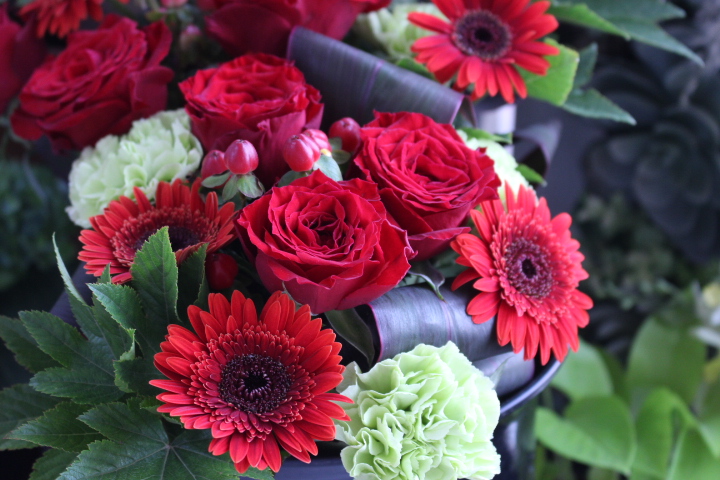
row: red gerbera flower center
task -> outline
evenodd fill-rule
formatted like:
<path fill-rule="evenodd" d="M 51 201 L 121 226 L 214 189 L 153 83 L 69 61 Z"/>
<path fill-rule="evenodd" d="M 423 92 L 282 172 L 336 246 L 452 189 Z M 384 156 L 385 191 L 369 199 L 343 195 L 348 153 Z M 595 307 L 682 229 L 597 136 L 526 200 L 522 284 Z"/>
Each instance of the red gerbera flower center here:
<path fill-rule="evenodd" d="M 471 10 L 455 22 L 452 37 L 453 42 L 464 54 L 476 56 L 487 61 L 492 61 L 503 57 L 511 49 L 513 36 L 509 26 L 500 17 L 489 11 L 480 9 L 478 10 Z"/>
<path fill-rule="evenodd" d="M 128 218 L 115 236 L 110 239 L 116 257 L 120 262 L 128 265 L 132 263 L 136 253 L 147 240 L 151 236 L 161 228 L 167 226 L 170 240 L 173 251 L 177 251 L 209 241 L 217 234 L 217 228 L 208 218 L 193 211 L 187 206 L 148 210 L 135 217 Z"/>
<path fill-rule="evenodd" d="M 524 295 L 541 299 L 547 297 L 552 290 L 554 283 L 551 266 L 546 253 L 540 246 L 524 238 L 517 238 L 507 249 L 504 257 L 507 267 L 507 277 L 510 284 L 518 291 Z"/>
<path fill-rule="evenodd" d="M 264 355 L 250 354 L 235 357 L 225 365 L 222 371 L 219 387 L 220 396 L 222 400 L 242 410 L 259 414 L 270 412 L 274 410 L 285 400 L 292 385 L 292 380 L 285 367 L 279 360 Z"/>

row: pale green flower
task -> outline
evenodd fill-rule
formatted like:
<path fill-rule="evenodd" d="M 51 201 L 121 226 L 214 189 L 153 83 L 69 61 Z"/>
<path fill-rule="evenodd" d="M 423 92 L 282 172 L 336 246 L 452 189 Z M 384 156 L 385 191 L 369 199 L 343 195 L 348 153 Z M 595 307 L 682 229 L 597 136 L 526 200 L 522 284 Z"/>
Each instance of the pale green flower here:
<path fill-rule="evenodd" d="M 83 228 L 90 228 L 89 217 L 101 214 L 111 201 L 123 196 L 134 198 L 133 187 L 138 187 L 153 201 L 159 181 L 170 182 L 178 178 L 186 178 L 199 167 L 203 152 L 200 142 L 190 131 L 190 120 L 184 110 L 161 112 L 149 118 L 135 121 L 130 131 L 122 136 L 109 135 L 99 140 L 95 146 L 85 148 L 78 159 L 73 163 L 69 178 L 70 205 L 66 210 L 72 221 Z"/>
<path fill-rule="evenodd" d="M 394 5 L 390 8 L 384 8 L 374 12 L 359 15 L 353 28 L 356 33 L 384 50 L 392 60 L 413 57 L 409 47 L 418 39 L 435 33 L 419 27 L 410 23 L 407 18 L 410 12 L 420 12 L 429 14 L 445 20 L 446 18 L 433 3 L 405 3 Z"/>
<path fill-rule="evenodd" d="M 521 185 L 532 189 L 529 183 L 525 178 L 518 170 L 518 164 L 515 158 L 499 143 L 487 139 L 469 138 L 466 132 L 458 129 L 458 133 L 468 147 L 474 149 L 485 148 L 485 154 L 494 161 L 494 168 L 498 177 L 502 182 L 498 190 L 501 199 L 505 200 L 505 185 L 508 184 L 513 191 L 516 193 Z"/>
<path fill-rule="evenodd" d="M 465 357 L 453 342 L 449 342 L 442 348 L 421 344 L 414 349 L 378 363 L 368 373 L 362 373 L 355 363 L 349 365 L 343 381 L 338 387 L 339 392 L 353 400 L 354 404 L 341 404 L 352 420 L 346 422 L 338 421 L 336 438 L 349 445 L 340 452 L 343 464 L 350 475 L 359 480 L 454 480 L 458 478 L 485 480 L 494 477 L 500 470 L 500 458 L 491 440 L 499 418 L 500 404 L 492 382 Z"/>

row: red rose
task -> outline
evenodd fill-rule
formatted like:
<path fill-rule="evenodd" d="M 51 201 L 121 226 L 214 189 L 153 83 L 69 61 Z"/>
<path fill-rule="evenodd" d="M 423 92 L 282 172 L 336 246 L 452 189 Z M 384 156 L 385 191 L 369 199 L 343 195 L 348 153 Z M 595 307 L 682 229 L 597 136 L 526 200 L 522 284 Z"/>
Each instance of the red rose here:
<path fill-rule="evenodd" d="M 494 171 L 492 160 L 484 154 L 467 147 L 452 126 L 438 123 L 423 114 L 402 112 L 376 114 L 376 118 L 361 129 L 363 145 L 354 161 L 368 179 L 377 182 L 382 199 L 390 214 L 398 224 L 408 232 L 410 243 L 418 254 L 416 260 L 427 259 L 445 249 L 456 235 L 470 231 L 464 225 L 470 210 L 482 201 L 497 198 L 496 190 L 500 183 Z"/>
<path fill-rule="evenodd" d="M 264 0 L 260 2 L 256 0 L 206 0 L 201 3 L 206 9 L 219 8 L 206 19 L 208 35 L 220 42 L 231 55 L 239 55 L 249 52 L 263 52 L 282 56 L 285 52 L 289 35 L 293 27 L 301 26 L 337 39 L 344 37 L 351 27 L 359 13 L 375 10 L 387 6 L 391 0 Z"/>
<path fill-rule="evenodd" d="M 206 151 L 217 150 L 224 151 L 233 140 L 242 139 L 250 141 L 258 151 L 260 163 L 255 173 L 267 187 L 289 169 L 282 157 L 282 148 L 289 137 L 300 133 L 306 128 L 318 128 L 323 109 L 319 92 L 305 82 L 302 72 L 285 60 L 267 54 L 253 54 L 237 58 L 216 68 L 198 71 L 196 75 L 179 84 L 187 102 L 186 110 L 191 119 L 193 132 L 201 141 Z"/>
<path fill-rule="evenodd" d="M 369 302 L 382 295 L 397 285 L 409 269 L 408 256 L 412 253 L 405 232 L 388 221 L 375 184 L 357 179 L 336 183 L 318 170 L 308 177 L 301 178 L 284 187 L 275 187 L 267 194 L 243 209 L 238 220 L 238 232 L 246 252 L 252 260 L 264 284 L 271 292 L 286 289 L 297 302 L 310 305 L 311 310 L 316 314 L 335 309 L 345 309 Z"/>
<path fill-rule="evenodd" d="M 0 116 L 4 113 L 10 101 L 21 89 L 36 67 L 40 66 L 47 52 L 43 41 L 34 35 L 34 20 L 22 26 L 11 20 L 8 14 L 8 4 L 2 4 L 0 10 Z"/>
<path fill-rule="evenodd" d="M 94 144 L 105 135 L 126 133 L 134 120 L 147 117 L 165 108 L 167 96 L 167 84 L 173 77 L 173 71 L 159 65 L 170 50 L 172 35 L 163 22 L 156 22 L 143 29 L 138 29 L 136 23 L 126 18 L 109 15 L 97 30 L 76 32 L 68 36 L 67 48 L 56 57 L 50 57 L 34 73 L 20 93 L 20 106 L 12 117 L 13 130 L 21 137 L 34 140 L 45 134 L 49 137 L 55 150 L 78 149 Z"/>

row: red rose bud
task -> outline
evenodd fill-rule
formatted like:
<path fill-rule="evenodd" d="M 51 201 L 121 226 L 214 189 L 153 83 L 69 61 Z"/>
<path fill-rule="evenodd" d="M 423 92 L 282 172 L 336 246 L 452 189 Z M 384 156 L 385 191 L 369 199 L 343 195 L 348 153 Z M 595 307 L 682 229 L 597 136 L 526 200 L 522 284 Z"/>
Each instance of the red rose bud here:
<path fill-rule="evenodd" d="M 206 269 L 206 273 L 209 285 L 214 290 L 223 290 L 231 287 L 239 271 L 237 263 L 230 255 L 221 253 L 212 253 L 207 256 L 205 265 Z"/>
<path fill-rule="evenodd" d="M 224 153 L 217 150 L 212 150 L 204 158 L 201 169 L 201 177 L 203 180 L 210 176 L 223 173 L 229 169 L 226 162 Z"/>
<path fill-rule="evenodd" d="M 330 138 L 340 137 L 342 144 L 342 149 L 347 152 L 354 153 L 361 143 L 360 128 L 359 124 L 353 119 L 349 117 L 345 117 L 333 123 L 330 128 L 329 133 Z"/>
<path fill-rule="evenodd" d="M 325 133 L 318 129 L 307 129 L 301 133 L 311 139 L 316 143 L 320 150 L 326 149 L 324 150 L 333 151 L 329 141 L 328 137 Z"/>
<path fill-rule="evenodd" d="M 293 171 L 300 172 L 311 170 L 314 164 L 320 157 L 320 150 L 315 142 L 306 136 L 300 135 L 294 135 L 287 140 L 283 149 L 283 156 L 286 162 Z"/>
<path fill-rule="evenodd" d="M 259 159 L 257 151 L 253 145 L 247 140 L 240 139 L 232 142 L 225 152 L 225 160 L 230 171 L 235 174 L 240 175 L 244 175 L 253 171 L 259 166 Z"/>

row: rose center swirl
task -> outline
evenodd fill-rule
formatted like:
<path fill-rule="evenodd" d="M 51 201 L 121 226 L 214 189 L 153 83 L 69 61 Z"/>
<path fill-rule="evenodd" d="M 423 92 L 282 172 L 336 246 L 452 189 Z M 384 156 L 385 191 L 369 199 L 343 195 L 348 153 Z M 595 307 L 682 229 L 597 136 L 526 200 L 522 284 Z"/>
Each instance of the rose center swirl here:
<path fill-rule="evenodd" d="M 504 257 L 507 265 L 507 277 L 511 285 L 518 291 L 527 296 L 538 298 L 544 298 L 550 293 L 554 284 L 550 263 L 546 253 L 540 246 L 524 238 L 520 238 L 514 241 L 507 249 Z"/>
<path fill-rule="evenodd" d="M 276 359 L 265 355 L 248 354 L 235 357 L 223 367 L 219 387 L 221 399 L 243 411 L 259 414 L 270 412 L 274 410 L 287 398 L 287 394 L 292 384 L 292 380 L 284 365 Z"/>
<path fill-rule="evenodd" d="M 513 35 L 509 25 L 496 15 L 489 11 L 479 9 L 469 11 L 455 23 L 452 38 L 453 43 L 465 54 L 475 56 L 487 61 L 492 61 L 503 57 L 509 50 L 512 44 Z"/>

